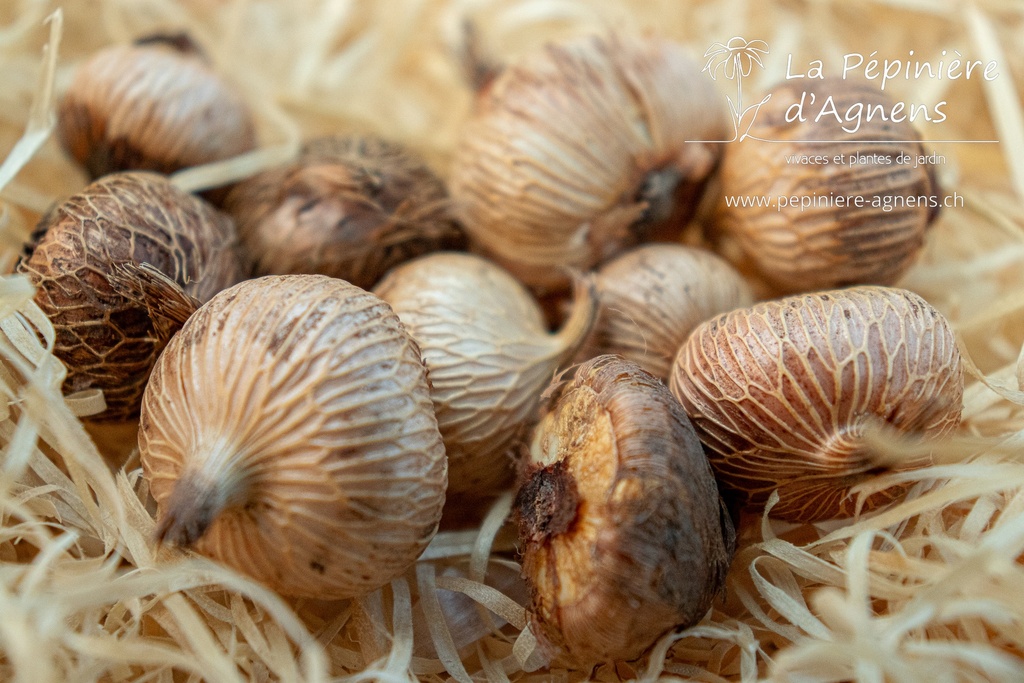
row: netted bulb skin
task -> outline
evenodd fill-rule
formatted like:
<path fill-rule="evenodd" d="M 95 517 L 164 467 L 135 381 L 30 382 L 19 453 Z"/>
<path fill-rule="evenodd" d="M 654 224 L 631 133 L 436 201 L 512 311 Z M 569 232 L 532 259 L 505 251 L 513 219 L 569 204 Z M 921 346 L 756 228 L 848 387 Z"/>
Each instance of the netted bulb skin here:
<path fill-rule="evenodd" d="M 743 278 L 725 260 L 706 250 L 675 244 L 648 244 L 625 252 L 599 268 L 595 279 L 599 302 L 599 314 L 589 337 L 577 357 L 582 360 L 605 354 L 617 354 L 635 362 L 660 379 L 667 381 L 676 354 L 694 328 L 700 323 L 718 314 L 752 303 L 753 295 Z"/>
<path fill-rule="evenodd" d="M 760 109 L 747 139 L 725 145 L 720 172 L 721 196 L 713 223 L 724 253 L 744 267 L 750 267 L 777 292 L 787 294 L 862 284 L 892 285 L 912 266 L 942 203 L 942 193 L 917 131 L 908 120 L 885 120 L 876 112 L 893 112 L 894 103 L 887 94 L 866 83 L 833 78 L 780 84 L 770 92 L 771 99 Z M 838 121 L 835 115 L 813 116 L 830 98 L 838 112 L 864 111 L 864 120 Z M 803 120 L 791 118 L 790 107 L 803 100 L 808 108 Z M 746 199 L 768 199 L 759 204 Z"/>
<path fill-rule="evenodd" d="M 447 467 L 419 349 L 386 303 L 350 283 L 320 275 L 289 275 L 251 279 L 221 293 L 193 315 L 161 356 L 144 397 L 139 435 L 142 465 L 158 507 L 158 535 L 162 540 L 190 546 L 286 595 L 331 599 L 351 597 L 374 590 L 410 567 L 436 532 L 445 497 Z"/>
<path fill-rule="evenodd" d="M 724 106 L 685 48 L 663 39 L 615 36 L 587 36 L 553 44 L 506 67 L 484 90 L 459 144 L 451 172 L 450 187 L 455 210 L 474 247 L 539 292 L 569 288 L 569 269 L 587 271 L 622 250 L 652 237 L 675 237 L 695 207 L 695 199 L 718 159 L 719 143 L 725 132 Z"/>
<path fill-rule="evenodd" d="M 464 237 L 452 218 L 445 185 L 415 153 L 400 144 L 373 136 L 316 138 L 307 143 L 296 161 L 261 173 L 236 185 L 227 196 L 224 207 L 237 221 L 241 239 L 254 265 L 255 275 L 317 273 L 338 277 L 364 288 L 372 288 L 390 268 L 428 252 L 463 247 Z"/>
<path fill-rule="evenodd" d="M 449 460 L 449 493 L 474 497 L 493 494 L 512 486 L 514 472 L 512 452 L 528 427 L 533 423 L 542 391 L 562 364 L 572 357 L 588 331 L 597 308 L 591 284 L 580 282 L 572 312 L 559 332 L 549 334 L 534 296 L 504 269 L 475 254 L 437 253 L 413 260 L 393 270 L 373 291 L 390 304 L 421 347 L 431 382 L 431 392 Z"/>
<path fill-rule="evenodd" d="M 62 147 L 85 168 L 93 179 L 113 172 L 129 170 L 148 170 L 166 173 L 232 157 L 256 147 L 256 127 L 249 107 L 235 90 L 212 70 L 197 46 L 185 33 L 144 37 L 129 45 L 111 46 L 101 50 L 79 66 L 59 106 L 57 130 Z"/>
<path fill-rule="evenodd" d="M 187 294 L 202 302 L 243 278 L 244 272 L 233 222 L 201 200 L 176 188 L 165 176 L 143 172 L 127 172 L 104 176 L 54 208 L 43 218 L 18 267 L 38 290 L 34 299 L 53 324 L 56 334 L 54 353 L 68 367 L 64 387 L 67 393 L 100 388 L 104 393 L 107 409 L 93 420 L 123 420 L 137 416 L 145 383 L 159 353 L 179 325 L 168 327 L 152 315 L 152 306 L 124 292 L 115 279 L 122 266 L 147 264 L 172 280 Z"/>
<path fill-rule="evenodd" d="M 863 435 L 874 425 L 931 439 L 947 435 L 959 425 L 963 393 L 963 368 L 952 329 L 944 317 L 917 294 L 894 288 L 867 286 L 794 296 L 726 313 L 700 325 L 680 350 L 673 369 L 670 386 L 696 427 L 723 487 L 740 492 L 750 505 L 763 506 L 775 489 L 781 498 L 772 509 L 773 516 L 800 522 L 851 516 L 856 510 L 858 497 L 850 489 L 874 475 L 877 469 Z M 865 497 L 862 508 L 868 511 L 902 496 L 906 487 L 894 486 Z"/>

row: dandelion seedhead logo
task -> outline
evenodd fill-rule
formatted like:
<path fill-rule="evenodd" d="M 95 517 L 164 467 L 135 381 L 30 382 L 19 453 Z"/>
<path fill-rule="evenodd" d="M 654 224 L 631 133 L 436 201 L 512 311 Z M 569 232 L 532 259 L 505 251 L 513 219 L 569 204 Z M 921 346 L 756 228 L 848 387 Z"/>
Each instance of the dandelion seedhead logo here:
<path fill-rule="evenodd" d="M 737 89 L 735 101 L 727 95 L 733 119 L 735 133 L 732 142 L 746 138 L 760 108 L 770 99 L 771 95 L 767 95 L 759 102 L 744 108 L 743 103 L 743 79 L 751 74 L 755 64 L 763 69 L 762 56 L 769 53 L 768 45 L 762 40 L 746 40 L 740 36 L 735 36 L 726 43 L 715 42 L 704 54 L 706 61 L 702 72 L 707 72 L 716 81 L 720 72 L 727 80 L 735 80 Z"/>

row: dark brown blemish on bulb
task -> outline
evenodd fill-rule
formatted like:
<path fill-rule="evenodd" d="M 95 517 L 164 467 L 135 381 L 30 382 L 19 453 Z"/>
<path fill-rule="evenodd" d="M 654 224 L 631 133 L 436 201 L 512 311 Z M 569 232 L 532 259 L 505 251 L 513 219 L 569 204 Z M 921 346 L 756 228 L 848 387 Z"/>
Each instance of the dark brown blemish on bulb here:
<path fill-rule="evenodd" d="M 565 461 L 559 461 L 533 473 L 521 487 L 516 498 L 515 507 L 519 512 L 520 528 L 520 537 L 535 543 L 566 532 L 571 529 L 576 520 L 580 499 L 575 480 L 569 472 Z"/>

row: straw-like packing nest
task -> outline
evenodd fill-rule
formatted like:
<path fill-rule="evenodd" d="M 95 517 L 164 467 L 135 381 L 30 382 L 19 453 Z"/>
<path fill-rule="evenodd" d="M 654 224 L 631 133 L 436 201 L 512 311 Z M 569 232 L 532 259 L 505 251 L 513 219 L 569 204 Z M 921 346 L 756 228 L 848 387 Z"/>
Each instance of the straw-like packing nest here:
<path fill-rule="evenodd" d="M 554 36 L 610 27 L 655 30 L 702 48 L 737 34 L 761 38 L 795 60 L 837 60 L 846 52 L 933 56 L 945 49 L 999 62 L 1001 77 L 993 81 L 903 81 L 890 84 L 901 99 L 949 102 L 946 139 L 999 139 L 1001 144 L 943 145 L 942 181 L 965 198 L 965 206 L 946 211 L 930 235 L 926 254 L 900 284 L 923 295 L 952 319 L 975 366 L 965 396 L 965 421 L 957 438 L 939 449 L 934 467 L 888 477 L 916 481 L 906 502 L 852 522 L 794 528 L 755 518 L 746 520 L 726 595 L 696 629 L 666 637 L 641 661 L 584 673 L 558 673 L 556 678 L 744 680 L 1024 680 L 1024 457 L 1024 210 L 1024 121 L 1019 93 L 1024 92 L 1024 9 L 1012 0 L 777 3 L 595 0 L 325 2 L 282 0 L 71 0 L 45 25 L 55 0 L 8 0 L 0 6 L 0 148 L 10 152 L 0 174 L 1 265 L 10 272 L 24 236 L 53 201 L 82 187 L 85 178 L 48 138 L 52 121 L 51 88 L 60 93 L 75 64 L 100 46 L 160 29 L 185 27 L 207 48 L 218 68 L 241 86 L 258 111 L 263 149 L 242 159 L 179 174 L 178 183 L 192 190 L 253 171 L 292 154 L 299 138 L 330 131 L 372 131 L 410 143 L 443 172 L 472 99 L 454 54 L 465 18 L 474 20 L 483 44 L 497 55 L 513 55 Z M 61 397 L 62 369 L 31 329 L 53 336 L 24 279 L 0 280 L 0 386 L 6 398 L 0 416 L 0 680 L 320 680 L 354 673 L 357 680 L 522 680 L 553 675 L 536 667 L 505 518 L 511 500 L 503 497 L 477 530 L 440 533 L 413 571 L 370 596 L 344 603 L 289 602 L 211 563 L 167 549 L 154 551 L 152 519 L 136 459 L 112 474 L 99 450 L 129 452 L 133 432 L 88 435 L 74 415 L 96 411 L 97 396 Z M 879 451 L 897 460 L 918 446 L 878 435 Z M 761 74 L 760 88 L 785 76 L 777 59 Z"/>

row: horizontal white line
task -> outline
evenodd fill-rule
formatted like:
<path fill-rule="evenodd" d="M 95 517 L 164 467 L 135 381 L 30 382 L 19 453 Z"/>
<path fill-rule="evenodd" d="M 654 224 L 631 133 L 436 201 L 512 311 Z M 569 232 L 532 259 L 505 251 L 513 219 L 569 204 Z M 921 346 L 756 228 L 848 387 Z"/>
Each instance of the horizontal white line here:
<path fill-rule="evenodd" d="M 928 144 L 945 143 L 968 144 L 999 144 L 1000 140 L 858 140 L 773 140 L 751 137 L 749 139 L 765 142 L 778 143 L 796 143 L 807 144 L 811 143 L 826 144 L 851 144 L 855 143 L 866 144 L 904 144 L 921 143 Z M 737 140 L 686 140 L 687 143 L 728 143 L 737 142 Z"/>

